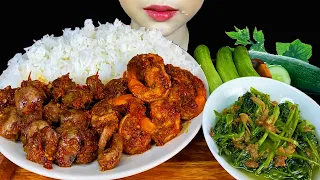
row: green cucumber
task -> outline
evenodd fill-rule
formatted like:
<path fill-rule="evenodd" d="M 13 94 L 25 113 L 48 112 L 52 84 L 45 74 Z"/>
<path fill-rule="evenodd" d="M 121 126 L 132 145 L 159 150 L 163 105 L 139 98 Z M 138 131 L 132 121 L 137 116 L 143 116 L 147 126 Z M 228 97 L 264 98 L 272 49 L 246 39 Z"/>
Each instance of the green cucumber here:
<path fill-rule="evenodd" d="M 194 57 L 201 67 L 205 75 L 208 82 L 209 90 L 210 94 L 212 92 L 219 86 L 223 83 L 221 78 L 214 66 L 212 61 L 209 48 L 205 45 L 198 45 L 195 50 L 194 53 Z"/>
<path fill-rule="evenodd" d="M 250 56 L 253 60 L 255 58 L 260 59 L 269 64 L 274 65 L 280 65 L 286 69 L 290 75 L 291 81 L 291 85 L 307 93 L 320 95 L 320 68 L 305 62 L 301 60 L 285 56 L 275 55 L 263 52 L 253 51 L 249 51 Z"/>
<path fill-rule="evenodd" d="M 260 76 L 253 67 L 248 51 L 246 47 L 241 45 L 237 45 L 239 46 L 236 46 L 233 52 L 233 59 L 238 72 L 239 76 L 243 77 L 252 76 L 256 76 L 260 77 Z"/>
<path fill-rule="evenodd" d="M 223 47 L 222 47 L 218 50 L 216 60 L 216 69 L 224 83 L 225 82 L 226 82 L 233 79 L 239 78 L 239 75 L 233 61 L 232 53 L 231 49 L 227 46 Z"/>
<path fill-rule="evenodd" d="M 291 79 L 289 74 L 287 70 L 280 65 L 269 65 L 268 68 L 272 76 L 272 79 L 274 79 L 285 83 L 290 85 L 291 83 Z"/>

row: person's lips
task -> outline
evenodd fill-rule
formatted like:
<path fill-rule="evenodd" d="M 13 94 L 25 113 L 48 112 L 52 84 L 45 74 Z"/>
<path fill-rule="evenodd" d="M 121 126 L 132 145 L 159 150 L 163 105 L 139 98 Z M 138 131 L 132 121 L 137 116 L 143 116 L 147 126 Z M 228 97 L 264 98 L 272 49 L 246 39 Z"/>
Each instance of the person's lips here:
<path fill-rule="evenodd" d="M 163 22 L 168 20 L 172 18 L 177 12 L 178 10 L 174 8 L 168 6 L 152 5 L 145 8 L 144 9 L 148 15 L 150 17 L 154 20 L 159 22 Z"/>

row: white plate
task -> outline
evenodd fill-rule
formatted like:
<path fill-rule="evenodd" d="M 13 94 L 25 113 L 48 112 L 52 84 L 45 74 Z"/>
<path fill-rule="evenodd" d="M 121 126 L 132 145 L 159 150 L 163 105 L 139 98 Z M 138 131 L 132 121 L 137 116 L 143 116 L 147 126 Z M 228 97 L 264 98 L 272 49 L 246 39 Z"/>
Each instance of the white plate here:
<path fill-rule="evenodd" d="M 298 104 L 301 111 L 301 116 L 310 121 L 316 128 L 318 137 L 320 137 L 320 123 L 319 119 L 320 115 L 320 106 L 312 99 L 304 93 L 297 89 L 291 86 L 278 81 L 267 78 L 259 77 L 244 77 L 229 81 L 225 83 L 220 86 L 213 92 L 212 92 L 207 101 L 203 113 L 203 119 L 202 126 L 205 139 L 209 148 L 211 152 L 215 158 L 225 170 L 237 180 L 245 180 L 258 179 L 253 173 L 248 173 L 243 170 L 241 170 L 234 168 L 222 157 L 218 153 L 218 148 L 216 144 L 209 134 L 211 128 L 215 123 L 216 116 L 213 111 L 214 110 L 221 112 L 224 108 L 228 107 L 236 101 L 238 97 L 242 95 L 249 90 L 251 86 L 260 91 L 269 94 L 271 99 L 280 102 L 287 100 Z M 317 174 L 314 174 L 314 179 L 316 177 L 320 177 L 320 173 L 318 170 Z"/>
<path fill-rule="evenodd" d="M 150 169 L 166 161 L 175 155 L 188 145 L 198 132 L 201 126 L 202 118 L 202 112 L 200 115 L 193 119 L 187 128 L 187 131 L 182 132 L 180 135 L 161 147 L 154 146 L 149 150 L 143 154 L 130 156 L 123 155 L 119 163 L 114 169 L 104 172 L 100 172 L 97 161 L 87 165 L 74 165 L 69 168 L 61 168 L 56 165 L 50 170 L 43 168 L 42 165 L 34 163 L 26 159 L 26 155 L 22 148 L 22 144 L 10 141 L 0 136 L 0 152 L 15 164 L 25 169 L 43 176 L 59 179 L 84 179 L 82 180 L 117 179 L 137 174 Z M 194 75 L 198 76 L 203 82 L 207 91 L 207 98 L 209 95 L 208 84 L 204 74 L 200 67 Z M 187 55 L 187 58 L 197 63 L 191 55 L 184 51 Z"/>

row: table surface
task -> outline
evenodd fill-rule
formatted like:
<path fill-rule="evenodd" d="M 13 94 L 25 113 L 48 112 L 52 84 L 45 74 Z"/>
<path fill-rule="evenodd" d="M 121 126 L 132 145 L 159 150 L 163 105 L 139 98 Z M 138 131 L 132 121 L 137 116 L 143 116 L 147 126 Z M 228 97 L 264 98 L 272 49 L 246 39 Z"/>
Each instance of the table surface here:
<path fill-rule="evenodd" d="M 140 179 L 214 179 L 233 180 L 234 178 L 225 171 L 215 159 L 211 153 L 206 143 L 201 128 L 198 133 L 194 139 L 181 151 L 176 155 L 164 163 L 147 171 L 143 172 L 139 174 L 124 178 L 129 180 Z M 17 166 L 11 162 L 7 159 L 0 153 L 0 180 L 31 180 L 35 179 L 40 180 L 53 180 L 53 179 L 41 176 L 26 170 Z"/>

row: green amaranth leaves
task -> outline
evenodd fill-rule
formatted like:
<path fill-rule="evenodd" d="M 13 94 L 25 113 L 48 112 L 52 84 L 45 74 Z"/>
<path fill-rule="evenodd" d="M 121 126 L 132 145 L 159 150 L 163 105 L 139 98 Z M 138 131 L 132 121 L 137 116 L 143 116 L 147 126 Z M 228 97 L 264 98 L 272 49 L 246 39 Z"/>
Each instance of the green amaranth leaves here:
<path fill-rule="evenodd" d="M 290 43 L 285 43 L 277 42 L 276 45 L 276 50 L 279 56 L 280 55 L 287 56 L 302 60 L 306 62 L 308 62 L 308 60 L 312 55 L 312 46 L 308 44 L 305 44 L 298 39 Z"/>
<path fill-rule="evenodd" d="M 254 41 L 251 40 L 250 33 L 248 27 L 247 27 L 244 29 L 240 29 L 236 27 L 235 28 L 236 31 L 226 32 L 227 35 L 231 38 L 236 40 L 235 45 L 245 45 L 243 46 L 251 45 L 250 50 L 260 51 L 265 52 L 264 41 L 265 41 L 263 32 L 261 31 L 263 30 L 258 31 L 257 28 L 254 29 L 253 36 Z"/>
<path fill-rule="evenodd" d="M 253 40 L 251 40 L 250 33 L 248 27 L 243 28 L 245 29 L 240 29 L 236 27 L 235 28 L 236 31 L 225 32 L 231 38 L 236 40 L 235 45 L 239 45 L 250 46 L 250 50 L 264 52 L 266 52 L 264 45 L 265 39 L 262 30 L 258 31 L 256 27 L 254 28 L 253 35 Z M 308 59 L 312 56 L 312 46 L 308 44 L 301 42 L 298 38 L 291 43 L 288 43 L 276 42 L 276 50 L 278 55 L 280 55 L 295 58 L 304 61 L 308 63 Z"/>

